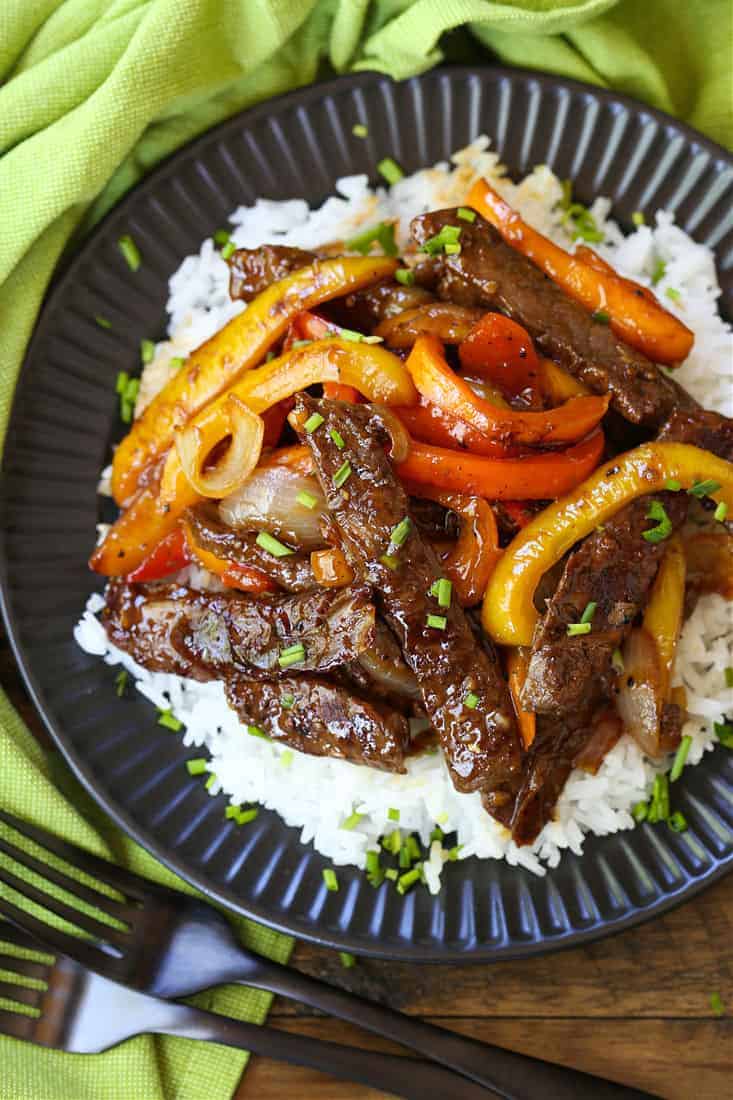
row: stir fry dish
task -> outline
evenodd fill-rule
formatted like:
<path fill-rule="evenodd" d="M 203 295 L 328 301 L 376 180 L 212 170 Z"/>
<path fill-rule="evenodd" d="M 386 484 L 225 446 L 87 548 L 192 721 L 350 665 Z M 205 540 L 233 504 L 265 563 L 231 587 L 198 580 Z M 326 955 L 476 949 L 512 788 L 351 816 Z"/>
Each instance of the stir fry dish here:
<path fill-rule="evenodd" d="M 732 596 L 733 420 L 701 407 L 675 380 L 675 367 L 690 354 L 694 334 L 647 288 L 621 275 L 586 244 L 569 253 L 533 228 L 484 180 L 477 180 L 461 207 L 422 214 L 412 220 L 410 244 L 399 255 L 390 223 L 314 252 L 282 245 L 229 250 L 230 296 L 245 307 L 185 360 L 160 390 L 148 396 L 114 454 L 111 484 L 119 515 L 91 554 L 90 567 L 108 579 L 102 618 L 109 641 L 146 669 L 225 685 L 226 699 L 246 730 L 314 756 L 341 758 L 362 767 L 403 774 L 415 754 L 440 751 L 457 792 L 478 792 L 486 813 L 506 827 L 518 847 L 532 843 L 549 820 L 572 769 L 594 773 L 624 732 L 653 760 L 678 750 L 686 714 L 685 691 L 672 686 L 677 639 L 701 592 Z"/>

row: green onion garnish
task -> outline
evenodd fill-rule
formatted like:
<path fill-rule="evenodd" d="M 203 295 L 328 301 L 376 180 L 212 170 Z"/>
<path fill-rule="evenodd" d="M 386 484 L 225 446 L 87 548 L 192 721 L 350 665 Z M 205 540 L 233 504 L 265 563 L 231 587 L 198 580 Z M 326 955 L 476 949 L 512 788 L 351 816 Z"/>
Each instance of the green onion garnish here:
<path fill-rule="evenodd" d="M 666 821 L 669 817 L 669 785 L 668 776 L 661 774 L 655 776 L 651 800 L 647 819 L 651 823 L 662 821 Z"/>
<path fill-rule="evenodd" d="M 118 697 L 122 697 L 124 694 L 128 683 L 129 677 L 127 670 L 123 669 L 117 673 L 115 680 L 115 690 Z"/>
<path fill-rule="evenodd" d="M 367 879 L 372 886 L 376 888 L 384 881 L 384 874 L 380 865 L 378 852 L 371 851 L 367 851 L 365 867 L 366 871 Z"/>
<path fill-rule="evenodd" d="M 641 801 L 636 803 L 631 812 L 634 819 L 637 823 L 641 823 L 647 818 L 649 810 L 648 803 Z"/>
<path fill-rule="evenodd" d="M 317 497 L 305 490 L 298 491 L 296 498 L 297 502 L 307 509 L 311 510 L 315 508 L 318 502 Z"/>
<path fill-rule="evenodd" d="M 592 627 L 590 622 L 581 622 L 579 623 L 572 623 L 567 625 L 567 636 L 571 637 L 585 635 L 591 632 Z"/>
<path fill-rule="evenodd" d="M 395 822 L 399 822 L 400 818 L 400 813 L 399 809 L 393 808 L 388 808 L 388 819 Z"/>
<path fill-rule="evenodd" d="M 477 216 L 475 211 L 469 208 L 463 207 L 459 207 L 457 211 L 457 215 L 459 219 L 472 223 L 475 222 L 476 216 Z"/>
<path fill-rule="evenodd" d="M 351 251 L 356 251 L 365 256 L 370 250 L 373 243 L 379 244 L 386 255 L 395 256 L 399 253 L 395 239 L 395 229 L 393 223 L 382 222 L 377 225 L 366 230 L 352 238 L 344 242 L 346 248 Z"/>
<path fill-rule="evenodd" d="M 226 807 L 225 812 L 225 819 L 235 819 L 241 811 L 241 807 L 231 804 Z"/>
<path fill-rule="evenodd" d="M 452 588 L 452 582 L 446 578 L 441 578 L 437 583 L 437 590 L 436 594 L 439 606 L 443 608 L 447 608 L 451 606 Z"/>
<path fill-rule="evenodd" d="M 262 531 L 257 534 L 256 544 L 264 550 L 277 558 L 280 558 L 291 555 L 295 552 L 268 532 Z"/>
<path fill-rule="evenodd" d="M 461 250 L 461 245 L 458 243 L 454 243 L 450 242 L 444 245 L 444 251 L 446 255 L 456 255 L 460 254 Z"/>
<path fill-rule="evenodd" d="M 221 258 L 226 261 L 231 257 L 236 250 L 236 244 L 230 239 L 221 249 L 220 254 Z"/>
<path fill-rule="evenodd" d="M 337 892 L 339 888 L 338 880 L 335 871 L 331 868 L 325 868 L 322 874 L 324 882 L 328 891 L 333 892 Z"/>
<path fill-rule="evenodd" d="M 306 655 L 303 643 L 297 643 L 281 651 L 278 657 L 278 662 L 281 668 L 285 669 L 304 660 Z"/>
<path fill-rule="evenodd" d="M 721 488 L 720 483 L 712 479 L 708 479 L 695 482 L 688 491 L 688 494 L 700 499 L 717 491 Z"/>
<path fill-rule="evenodd" d="M 400 876 L 397 881 L 397 891 L 403 896 L 420 878 L 420 868 L 416 867 Z"/>
<path fill-rule="evenodd" d="M 343 967 L 347 969 L 353 968 L 356 964 L 356 958 L 354 955 L 347 952 L 339 952 L 339 958 Z"/>
<path fill-rule="evenodd" d="M 733 667 L 726 667 L 724 670 L 724 680 L 726 688 L 733 688 Z"/>
<path fill-rule="evenodd" d="M 291 350 L 301 348 L 310 345 L 313 341 L 309 339 L 299 339 L 292 342 L 290 346 Z"/>
<path fill-rule="evenodd" d="M 657 521 L 656 525 L 642 533 L 642 537 L 647 541 L 653 543 L 658 543 L 669 537 L 672 532 L 672 523 L 663 505 L 658 500 L 651 500 L 646 517 Z"/>
<path fill-rule="evenodd" d="M 619 647 L 612 652 L 611 662 L 613 669 L 619 674 L 623 673 L 625 665 L 622 653 Z"/>
<path fill-rule="evenodd" d="M 680 302 L 682 297 L 680 291 L 675 288 L 668 287 L 665 291 L 666 296 L 676 303 Z"/>
<path fill-rule="evenodd" d="M 173 711 L 169 708 L 165 710 L 159 710 L 158 715 L 158 724 L 172 731 L 177 732 L 183 728 L 183 723 L 173 715 Z"/>
<path fill-rule="evenodd" d="M 398 857 L 398 865 L 403 870 L 411 868 L 413 860 L 406 842 L 400 850 Z"/>
<path fill-rule="evenodd" d="M 710 996 L 710 1004 L 712 1012 L 717 1016 L 723 1016 L 725 1009 L 721 996 L 718 992 L 713 992 Z"/>
<path fill-rule="evenodd" d="M 611 318 L 609 313 L 602 310 L 598 310 L 592 313 L 592 319 L 599 323 L 605 324 L 609 324 Z"/>
<path fill-rule="evenodd" d="M 294 758 L 294 754 L 292 750 L 286 748 L 280 755 L 280 763 L 282 766 L 287 768 L 291 766 Z"/>
<path fill-rule="evenodd" d="M 719 723 L 713 722 L 713 728 L 719 742 L 729 749 L 733 749 L 733 723 L 728 721 L 724 721 Z"/>
<path fill-rule="evenodd" d="M 333 478 L 333 483 L 336 488 L 341 488 L 346 482 L 352 474 L 352 469 L 348 460 L 346 459 L 336 472 Z"/>
<path fill-rule="evenodd" d="M 660 259 L 656 263 L 651 276 L 651 283 L 656 286 L 663 278 L 666 272 L 666 262 Z"/>
<path fill-rule="evenodd" d="M 112 329 L 112 323 L 106 318 L 100 315 L 95 315 L 94 321 L 101 327 L 105 329 Z"/>
<path fill-rule="evenodd" d="M 431 628 L 441 630 L 445 630 L 447 625 L 447 618 L 444 616 L 440 616 L 432 614 L 428 614 L 426 620 L 426 625 Z"/>
<path fill-rule="evenodd" d="M 380 563 L 384 565 L 388 568 L 392 570 L 396 570 L 398 566 L 398 559 L 394 555 L 384 554 L 379 559 Z"/>
<path fill-rule="evenodd" d="M 305 432 L 310 434 L 323 424 L 325 418 L 319 413 L 314 411 L 308 418 L 303 425 Z"/>
<path fill-rule="evenodd" d="M 382 838 L 382 845 L 385 850 L 397 856 L 402 846 L 402 842 L 400 829 L 398 828 Z"/>
<path fill-rule="evenodd" d="M 143 365 L 149 364 L 153 359 L 155 355 L 155 345 L 154 341 L 147 339 L 140 340 L 140 354 Z"/>
<path fill-rule="evenodd" d="M 332 428 L 329 432 L 329 437 L 339 450 L 343 450 L 345 446 L 345 442 L 343 438 L 337 430 Z"/>
<path fill-rule="evenodd" d="M 686 761 L 692 742 L 692 737 L 687 735 L 682 738 L 674 759 L 669 775 L 670 782 L 676 781 L 680 776 L 685 766 Z"/>
<path fill-rule="evenodd" d="M 419 250 L 430 255 L 436 255 L 445 250 L 447 245 L 453 245 L 457 244 L 461 233 L 461 227 L 446 225 L 441 229 L 439 233 L 430 238 L 425 241 Z"/>
<path fill-rule="evenodd" d="M 135 272 L 139 269 L 141 262 L 141 256 L 138 248 L 131 235 L 124 235 L 118 241 L 118 246 L 130 269 Z"/>
<path fill-rule="evenodd" d="M 205 758 L 195 758 L 187 761 L 186 765 L 189 775 L 194 776 L 204 773 L 207 769 L 207 762 Z"/>
<path fill-rule="evenodd" d="M 244 810 L 238 806 L 228 805 L 225 811 L 225 818 L 234 820 L 239 825 L 247 824 L 258 817 L 258 808 L 252 808 L 248 810 Z"/>
<path fill-rule="evenodd" d="M 679 811 L 676 811 L 671 814 L 667 820 L 668 826 L 674 831 L 680 833 L 686 831 L 688 827 L 687 821 L 683 814 Z"/>
<path fill-rule="evenodd" d="M 674 478 L 670 478 L 665 481 L 665 489 L 670 491 L 677 492 L 681 490 L 682 486 L 679 480 Z"/>
<path fill-rule="evenodd" d="M 576 202 L 568 202 L 566 206 L 566 212 L 563 218 L 564 224 L 571 220 L 573 224 L 572 240 L 580 238 L 586 241 L 598 243 L 603 241 L 605 235 L 598 227 L 594 216 L 583 204 Z"/>
<path fill-rule="evenodd" d="M 392 530 L 390 534 L 390 546 L 401 547 L 405 542 L 411 530 L 411 519 L 406 515 Z"/>
<path fill-rule="evenodd" d="M 180 370 L 184 365 L 186 361 L 186 357 L 172 357 L 169 361 L 169 367 L 176 371 Z"/>
<path fill-rule="evenodd" d="M 365 815 L 355 811 L 343 821 L 340 827 L 341 829 L 350 831 L 354 829 L 357 824 L 362 820 Z"/>
<path fill-rule="evenodd" d="M 400 268 L 395 271 L 394 277 L 397 282 L 405 286 L 412 286 L 415 281 L 415 276 L 413 271 L 408 268 Z"/>
<path fill-rule="evenodd" d="M 421 848 L 416 838 L 413 834 L 409 834 L 406 839 L 406 848 L 413 862 L 421 857 Z"/>
<path fill-rule="evenodd" d="M 394 868 L 388 868 L 385 872 L 385 877 L 391 881 L 395 881 L 398 876 L 398 871 Z"/>
<path fill-rule="evenodd" d="M 645 224 L 645 217 L 643 213 L 639 211 L 637 211 L 632 214 L 632 223 L 637 227 L 641 226 Z"/>
<path fill-rule="evenodd" d="M 581 624 L 591 623 L 597 607 L 597 602 L 591 601 L 587 603 L 580 620 Z"/>
<path fill-rule="evenodd" d="M 352 134 L 357 137 L 364 138 L 368 137 L 368 130 L 367 126 L 361 123 L 356 123 L 352 128 Z"/>
<path fill-rule="evenodd" d="M 226 245 L 230 239 L 230 232 L 226 229 L 219 229 L 214 233 L 213 238 L 214 243 L 220 246 Z"/>
<path fill-rule="evenodd" d="M 717 505 L 714 514 L 714 519 L 719 522 L 723 522 L 726 520 L 728 512 L 728 506 L 724 501 L 720 501 Z"/>
<path fill-rule="evenodd" d="M 377 166 L 377 170 L 380 174 L 390 186 L 395 184 L 405 176 L 403 171 L 393 158 L 387 157 L 381 160 Z"/>
<path fill-rule="evenodd" d="M 205 789 L 210 792 L 212 788 L 217 781 L 216 775 L 212 773 L 208 777 L 205 783 Z"/>
<path fill-rule="evenodd" d="M 269 736 L 259 727 L 255 725 L 249 724 L 245 728 L 248 735 L 268 741 L 270 740 Z"/>
<path fill-rule="evenodd" d="M 464 706 L 470 709 L 475 709 L 479 702 L 479 696 L 473 692 L 469 692 L 466 696 L 464 700 Z"/>
<path fill-rule="evenodd" d="M 295 699 L 294 695 L 290 693 L 287 693 L 280 697 L 280 704 L 283 709 L 291 709 L 295 703 Z"/>
<path fill-rule="evenodd" d="M 431 842 L 436 841 L 441 841 L 444 837 L 443 831 L 440 826 L 436 825 L 431 832 L 429 838 Z"/>

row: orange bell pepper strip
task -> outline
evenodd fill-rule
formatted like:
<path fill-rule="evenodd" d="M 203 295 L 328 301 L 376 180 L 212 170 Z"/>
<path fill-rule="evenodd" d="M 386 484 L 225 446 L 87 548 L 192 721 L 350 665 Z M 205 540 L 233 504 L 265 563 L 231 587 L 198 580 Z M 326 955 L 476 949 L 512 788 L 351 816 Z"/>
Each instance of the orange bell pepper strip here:
<path fill-rule="evenodd" d="M 513 397 L 527 393 L 541 395 L 543 377 L 539 367 L 539 361 L 531 339 L 526 330 L 509 318 L 499 313 L 489 312 L 475 324 L 458 348 L 459 359 L 465 373 L 487 378 L 498 385 L 502 391 Z"/>
<path fill-rule="evenodd" d="M 255 594 L 278 591 L 278 585 L 262 571 L 254 567 L 220 558 L 211 552 L 200 547 L 192 537 L 188 525 L 184 520 L 182 531 L 189 554 L 189 560 L 196 560 L 211 573 L 220 578 L 224 586 Z"/>
<path fill-rule="evenodd" d="M 603 432 L 597 430 L 586 439 L 563 451 L 527 454 L 519 458 L 496 459 L 432 446 L 412 441 L 407 459 L 396 467 L 399 477 L 410 482 L 450 492 L 456 492 L 492 500 L 541 500 L 552 499 L 569 491 L 586 479 L 601 459 L 604 445 Z"/>
<path fill-rule="evenodd" d="M 315 472 L 311 450 L 306 445 L 296 444 L 279 448 L 262 457 L 258 468 L 273 466 L 285 466 L 301 474 L 307 475 Z"/>
<path fill-rule="evenodd" d="M 127 575 L 127 580 L 133 583 L 146 582 L 160 579 L 178 571 L 192 560 L 189 546 L 184 532 L 181 527 L 177 527 L 164 538 L 158 544 L 139 566 Z"/>
<path fill-rule="evenodd" d="M 466 203 L 479 212 L 496 228 L 507 243 L 531 260 L 569 295 L 590 311 L 608 314 L 610 327 L 617 336 L 655 361 L 668 364 L 680 362 L 690 353 L 694 339 L 693 333 L 671 313 L 627 285 L 615 273 L 611 276 L 568 253 L 525 223 L 518 214 L 485 180 L 478 180 L 472 188 Z"/>
<path fill-rule="evenodd" d="M 543 389 L 553 403 L 560 404 L 575 396 L 587 396 L 591 392 L 585 384 L 571 375 L 562 367 L 552 360 L 542 357 L 539 361 L 539 369 L 542 376 Z"/>
<path fill-rule="evenodd" d="M 339 400 L 349 404 L 355 404 L 359 403 L 359 392 L 355 387 L 335 382 L 324 382 L 323 387 L 324 397 L 334 400 Z"/>
<path fill-rule="evenodd" d="M 417 339 L 406 365 L 418 391 L 429 401 L 486 436 L 507 443 L 530 445 L 567 443 L 581 439 L 597 426 L 607 410 L 610 399 L 609 395 L 572 398 L 561 407 L 542 411 L 519 411 L 511 409 L 501 409 L 476 395 L 467 382 L 454 373 L 445 360 L 440 343 L 435 337 L 425 335 Z"/>
<path fill-rule="evenodd" d="M 529 664 L 530 650 L 524 647 L 510 647 L 506 652 L 507 677 L 518 726 L 525 749 L 528 749 L 534 740 L 536 732 L 536 714 L 523 710 L 521 702 L 521 693 L 526 677 Z"/>
<path fill-rule="evenodd" d="M 633 500 L 663 490 L 669 480 L 679 481 L 682 488 L 687 490 L 700 481 L 712 481 L 718 486 L 710 494 L 713 500 L 725 502 L 729 515 L 733 509 L 733 464 L 690 444 L 652 441 L 606 462 L 562 498 L 544 508 L 509 544 L 492 575 L 484 598 L 482 621 L 485 631 L 500 645 L 530 645 L 538 617 L 533 596 L 541 578 L 575 544 Z"/>
<path fill-rule="evenodd" d="M 283 336 L 294 317 L 305 309 L 372 284 L 392 274 L 397 265 L 395 260 L 379 257 L 342 257 L 314 262 L 271 285 L 209 340 L 190 355 L 186 363 L 147 407 L 117 448 L 113 461 L 112 488 L 115 501 L 121 505 L 133 498 L 141 473 L 170 447 L 176 430 L 248 370 L 261 362 L 272 345 Z"/>
<path fill-rule="evenodd" d="M 646 300 L 660 308 L 664 308 L 652 290 L 633 280 L 621 275 L 593 249 L 585 245 L 578 245 L 573 255 L 596 271 L 622 282 L 630 291 L 638 296 L 643 296 Z"/>
<path fill-rule="evenodd" d="M 171 448 L 169 459 L 173 455 L 176 462 L 176 502 L 174 507 L 163 502 L 157 487 L 148 486 L 139 491 L 132 503 L 119 516 L 100 545 L 95 548 L 89 561 L 90 568 L 96 572 L 108 576 L 120 576 L 132 574 L 162 541 L 174 531 L 183 512 L 202 498 L 192 489 L 183 472 L 175 448 Z"/>
<path fill-rule="evenodd" d="M 394 411 L 412 437 L 419 441 L 451 449 L 464 448 L 474 453 L 492 457 L 506 457 L 520 452 L 518 447 L 508 447 L 501 442 L 486 436 L 469 425 L 421 398 L 416 406 L 395 408 Z"/>

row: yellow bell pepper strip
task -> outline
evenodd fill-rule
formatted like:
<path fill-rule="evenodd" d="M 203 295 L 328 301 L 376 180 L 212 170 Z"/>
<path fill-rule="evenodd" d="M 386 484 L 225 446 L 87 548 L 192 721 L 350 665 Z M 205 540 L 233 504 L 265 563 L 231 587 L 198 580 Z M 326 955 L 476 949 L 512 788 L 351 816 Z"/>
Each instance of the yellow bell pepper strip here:
<path fill-rule="evenodd" d="M 531 260 L 569 295 L 591 312 L 607 315 L 610 326 L 618 337 L 656 362 L 677 363 L 689 355 L 695 336 L 685 325 L 660 305 L 634 289 L 614 272 L 612 276 L 568 253 L 525 223 L 518 214 L 485 180 L 478 180 L 472 188 L 466 201 L 496 228 L 507 243 Z"/>
<path fill-rule="evenodd" d="M 116 450 L 113 463 L 112 488 L 115 501 L 121 505 L 133 498 L 141 473 L 171 445 L 175 431 L 247 370 L 261 362 L 272 345 L 284 335 L 290 323 L 300 312 L 337 297 L 360 289 L 391 275 L 397 267 L 396 261 L 385 257 L 340 257 L 316 262 L 295 272 L 270 286 L 209 340 L 191 354 L 182 369 L 176 373 L 140 416 Z"/>
<path fill-rule="evenodd" d="M 431 403 L 485 435 L 508 444 L 540 445 L 573 442 L 581 439 L 597 426 L 608 408 L 610 396 L 573 397 L 561 407 L 542 411 L 520 411 L 509 408 L 501 409 L 478 396 L 468 384 L 450 368 L 444 357 L 441 343 L 434 336 L 424 335 L 417 338 L 406 365 L 420 394 Z"/>
<path fill-rule="evenodd" d="M 542 357 L 539 360 L 539 369 L 542 379 L 543 390 L 554 404 L 561 404 L 572 397 L 589 395 L 591 391 L 583 382 L 575 378 L 560 365 L 549 359 Z"/>
<path fill-rule="evenodd" d="M 660 693 L 662 701 L 669 700 L 671 679 L 677 644 L 684 616 L 686 565 L 684 550 L 679 536 L 673 536 L 669 541 L 657 573 L 643 617 L 643 627 L 653 640 L 657 652 L 660 675 Z"/>
<path fill-rule="evenodd" d="M 534 740 L 536 732 L 536 717 L 534 713 L 523 710 L 521 703 L 521 694 L 529 664 L 530 651 L 524 647 L 513 647 L 506 650 L 507 677 L 519 729 L 525 749 L 528 749 Z"/>
<path fill-rule="evenodd" d="M 679 481 L 681 488 L 689 490 L 696 483 L 708 481 L 719 486 L 709 492 L 713 499 L 725 501 L 729 510 L 733 507 L 733 464 L 689 444 L 652 442 L 609 460 L 567 495 L 546 507 L 513 539 L 495 568 L 485 594 L 482 615 L 483 628 L 499 645 L 530 646 L 538 616 L 534 603 L 534 594 L 541 577 L 575 544 L 633 500 L 665 489 L 667 481 Z"/>
<path fill-rule="evenodd" d="M 96 572 L 108 576 L 123 576 L 131 573 L 147 559 L 158 544 L 175 529 L 183 512 L 201 499 L 190 486 L 178 462 L 178 496 L 175 509 L 162 501 L 157 487 L 148 486 L 140 490 L 128 508 L 122 512 L 100 545 L 96 547 L 89 561 L 90 568 Z M 170 453 L 177 459 L 177 452 L 173 448 Z"/>

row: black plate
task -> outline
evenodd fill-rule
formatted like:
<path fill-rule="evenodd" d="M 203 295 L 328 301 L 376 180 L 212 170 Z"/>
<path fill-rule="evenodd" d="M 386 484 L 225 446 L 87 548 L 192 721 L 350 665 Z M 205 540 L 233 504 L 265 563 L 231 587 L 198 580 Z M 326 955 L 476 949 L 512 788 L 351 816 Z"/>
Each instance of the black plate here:
<path fill-rule="evenodd" d="M 728 316 L 733 312 L 733 166 L 725 151 L 671 119 L 629 100 L 578 84 L 514 69 L 443 69 L 397 85 L 376 74 L 363 74 L 299 91 L 238 116 L 183 149 L 130 194 L 100 226 L 56 283 L 38 322 L 15 401 L 4 466 L 4 611 L 14 647 L 36 705 L 74 771 L 114 820 L 171 868 L 220 902 L 278 929 L 361 954 L 433 960 L 520 956 L 592 939 L 658 914 L 724 873 L 733 861 L 733 757 L 718 749 L 676 784 L 675 799 L 692 827 L 679 836 L 662 825 L 587 841 L 583 858 L 568 855 L 543 879 L 501 863 L 471 861 L 447 865 L 439 898 L 419 889 L 403 898 L 387 885 L 374 892 L 360 872 L 341 868 L 339 893 L 327 893 L 322 881 L 323 860 L 272 812 L 261 812 L 255 823 L 240 829 L 223 820 L 224 797 L 210 798 L 199 780 L 188 777 L 180 740 L 156 725 L 155 713 L 144 700 L 118 700 L 108 666 L 83 654 L 72 641 L 72 628 L 89 594 L 102 586 L 86 567 L 99 507 L 95 491 L 98 470 L 108 461 L 116 413 L 114 381 L 118 369 L 137 370 L 140 337 L 162 336 L 168 275 L 239 205 L 261 195 L 322 201 L 339 175 L 373 171 L 377 160 L 390 153 L 409 171 L 436 162 L 486 131 L 515 176 L 542 162 L 574 181 L 580 199 L 609 195 L 622 222 L 637 210 L 673 209 L 685 230 L 716 250 Z M 115 244 L 123 233 L 133 234 L 145 261 L 136 275 L 127 270 Z M 351 135 L 355 122 L 368 124 L 367 140 Z M 110 331 L 94 324 L 97 313 L 112 321 Z"/>

